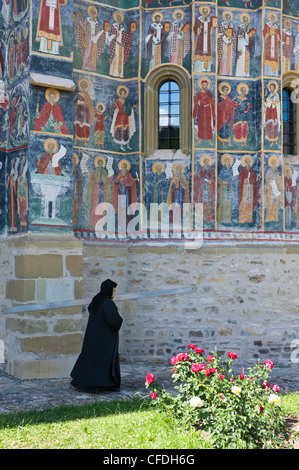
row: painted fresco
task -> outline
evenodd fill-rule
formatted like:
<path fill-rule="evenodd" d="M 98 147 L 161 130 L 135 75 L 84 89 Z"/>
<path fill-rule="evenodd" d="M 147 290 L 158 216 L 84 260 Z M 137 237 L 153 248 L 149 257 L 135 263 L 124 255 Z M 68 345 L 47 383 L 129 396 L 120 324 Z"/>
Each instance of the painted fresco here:
<path fill-rule="evenodd" d="M 96 239 L 100 236 L 99 225 L 102 216 L 96 213 L 97 204 L 104 202 L 111 204 L 115 217 L 113 222 L 110 214 L 104 237 L 114 239 L 116 230 L 121 229 L 118 238 L 129 237 L 126 225 L 134 227 L 137 219 L 129 214 L 120 219 L 119 196 L 125 213 L 131 204 L 144 203 L 141 227 L 149 230 L 152 203 L 164 203 L 168 209 L 176 202 L 180 208 L 177 213 L 170 212 L 170 232 L 174 227 L 175 218 L 184 216 L 183 205 L 191 202 L 203 204 L 202 220 L 204 232 L 288 232 L 295 235 L 299 228 L 299 169 L 296 160 L 285 160 L 282 155 L 282 73 L 299 70 L 299 20 L 296 0 L 225 0 L 192 2 L 188 0 L 110 0 L 94 1 L 76 0 L 32 1 L 32 21 L 27 0 L 0 0 L 0 233 L 15 233 L 27 231 L 74 231 L 75 235 L 84 239 Z M 179 151 L 158 151 L 145 160 L 143 155 L 144 123 L 144 93 L 147 75 L 160 64 L 175 64 L 185 70 L 192 84 L 192 140 L 190 156 L 186 157 Z M 74 92 L 60 89 L 59 84 L 45 87 L 29 85 L 29 71 L 74 80 Z M 170 238 L 179 238 L 182 234 L 172 230 Z M 139 232 L 138 237 L 147 237 L 149 232 Z M 29 62 L 29 41 L 32 49 Z M 161 231 L 156 233 L 157 238 L 163 235 Z"/>
<path fill-rule="evenodd" d="M 81 4 L 75 5 L 74 20 L 74 68 L 79 70 L 97 73 L 117 78 L 127 78 L 138 77 L 139 61 L 139 26 L 140 20 L 139 13 L 139 9 L 133 9 L 126 12 L 109 8 L 100 7 L 95 4 L 89 5 Z"/>

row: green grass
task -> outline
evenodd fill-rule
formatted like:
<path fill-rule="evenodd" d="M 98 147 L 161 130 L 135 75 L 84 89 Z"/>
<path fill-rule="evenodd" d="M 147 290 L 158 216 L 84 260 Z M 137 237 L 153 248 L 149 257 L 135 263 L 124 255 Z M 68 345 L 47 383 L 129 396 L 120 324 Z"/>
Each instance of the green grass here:
<path fill-rule="evenodd" d="M 0 449 L 7 449 L 196 449 L 209 448 L 208 442 L 203 440 L 197 432 L 187 432 L 177 427 L 170 417 L 164 414 L 160 414 L 149 402 L 139 399 L 135 400 L 103 402 L 78 406 L 67 406 L 0 415 Z M 284 416 L 293 416 L 299 413 L 299 394 L 294 393 L 282 397 L 282 407 Z"/>

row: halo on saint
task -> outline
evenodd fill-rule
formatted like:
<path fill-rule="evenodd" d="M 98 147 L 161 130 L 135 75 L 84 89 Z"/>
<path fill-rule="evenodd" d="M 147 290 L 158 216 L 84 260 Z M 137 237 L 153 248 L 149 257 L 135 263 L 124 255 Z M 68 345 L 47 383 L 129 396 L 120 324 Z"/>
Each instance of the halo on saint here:
<path fill-rule="evenodd" d="M 222 17 L 224 19 L 225 19 L 227 15 L 231 18 L 229 19 L 232 20 L 233 18 L 233 13 L 231 11 L 225 10 L 224 12 L 223 10 Z"/>
<path fill-rule="evenodd" d="M 117 94 L 120 98 L 121 96 L 121 90 L 124 90 L 125 92 L 125 97 L 127 97 L 129 93 L 129 89 L 125 86 L 123 85 L 119 85 L 117 88 Z"/>
<path fill-rule="evenodd" d="M 55 103 L 59 100 L 60 96 L 60 94 L 58 90 L 53 88 L 48 88 L 45 93 L 46 100 L 49 101 L 50 101 L 50 94 L 55 94 L 55 97 L 54 101 Z"/>
<path fill-rule="evenodd" d="M 73 153 L 73 162 L 76 164 L 80 163 L 79 162 L 79 155 L 78 157 L 77 153 Z"/>
<path fill-rule="evenodd" d="M 289 23 L 292 28 L 292 23 L 288 18 L 284 20 L 284 24 L 285 28 Z"/>
<path fill-rule="evenodd" d="M 249 155 L 244 155 L 241 159 L 241 163 L 244 168 L 246 165 L 246 160 L 249 160 L 250 162 L 250 166 L 254 165 L 253 164 L 253 160 L 251 156 Z"/>
<path fill-rule="evenodd" d="M 267 18 L 270 22 L 270 20 L 273 15 L 275 19 L 274 18 L 275 23 L 277 20 L 277 14 L 272 11 L 271 10 L 268 14 Z"/>
<path fill-rule="evenodd" d="M 270 86 L 273 85 L 275 86 L 275 90 L 273 91 L 277 92 L 279 86 L 277 81 L 273 80 L 271 80 L 268 84 L 268 90 L 271 91 Z"/>
<path fill-rule="evenodd" d="M 223 87 L 227 87 L 228 89 L 228 94 L 230 93 L 231 89 L 231 87 L 229 83 L 227 82 L 221 82 L 219 85 L 218 89 L 220 93 L 222 93 Z"/>
<path fill-rule="evenodd" d="M 106 108 L 104 104 L 102 102 L 98 102 L 96 105 L 96 109 L 98 109 L 99 106 L 102 106 L 102 112 L 104 112 Z"/>
<path fill-rule="evenodd" d="M 103 168 L 104 167 L 106 166 L 106 162 L 104 158 L 105 157 L 100 156 L 96 156 L 98 157 L 95 157 L 94 162 L 94 166 L 97 167 L 99 166 L 99 163 L 102 163 Z"/>
<path fill-rule="evenodd" d="M 87 84 L 87 91 L 89 90 L 91 85 L 89 80 L 85 78 L 83 78 L 78 81 L 78 86 L 81 91 L 82 91 L 82 84 L 85 83 Z"/>
<path fill-rule="evenodd" d="M 271 155 L 268 160 L 268 164 L 269 166 L 273 166 L 273 163 L 277 168 L 280 164 L 280 161 L 278 157 L 276 156 L 278 155 Z"/>
<path fill-rule="evenodd" d="M 162 21 L 163 17 L 163 14 L 161 12 L 157 11 L 153 13 L 152 16 L 152 20 L 155 21 L 156 16 L 159 16 L 160 17 L 160 21 Z"/>
<path fill-rule="evenodd" d="M 181 166 L 180 170 L 182 171 L 185 171 L 185 166 L 184 164 L 180 162 L 177 162 L 173 164 L 173 171 L 176 172 L 179 166 L 180 168 Z"/>
<path fill-rule="evenodd" d="M 208 11 L 208 14 L 210 14 L 211 10 L 210 6 L 206 5 L 202 5 L 201 7 L 200 5 L 199 12 L 202 16 L 204 9 Z"/>
<path fill-rule="evenodd" d="M 245 12 L 243 13 L 241 13 L 239 17 L 241 22 L 242 22 L 244 17 L 245 17 L 249 20 L 247 21 L 250 22 L 251 18 L 249 13 Z"/>
<path fill-rule="evenodd" d="M 96 7 L 94 5 L 90 5 L 87 9 L 88 15 L 91 16 L 91 13 L 94 12 L 96 16 L 98 15 L 98 11 Z"/>
<path fill-rule="evenodd" d="M 239 83 L 237 87 L 237 90 L 238 94 L 242 94 L 242 88 L 245 88 L 246 92 L 245 90 L 245 95 L 247 95 L 249 91 L 249 86 L 245 83 L 241 82 L 243 83 Z"/>
<path fill-rule="evenodd" d="M 292 169 L 289 165 L 285 165 L 284 168 L 284 175 L 287 176 L 288 176 L 287 173 L 287 171 L 289 171 L 291 176 L 293 172 L 292 173 Z"/>
<path fill-rule="evenodd" d="M 44 148 L 47 152 L 49 149 L 49 144 L 51 144 L 51 142 L 54 146 L 54 152 L 56 153 L 58 149 L 58 144 L 56 140 L 52 138 L 47 139 L 44 143 Z"/>
<path fill-rule="evenodd" d="M 125 21 L 124 20 L 124 16 L 122 12 L 118 11 L 117 11 L 113 13 L 113 18 L 116 22 L 117 21 L 117 17 L 120 16 L 121 18 L 121 22 Z"/>
<path fill-rule="evenodd" d="M 226 161 L 228 158 L 230 162 L 230 166 L 234 163 L 234 159 L 231 154 L 223 154 L 221 158 L 221 163 L 224 167 L 226 163 Z"/>
<path fill-rule="evenodd" d="M 152 167 L 152 169 L 153 173 L 157 173 L 158 169 L 159 166 L 162 170 L 163 172 L 165 169 L 165 164 L 161 162 L 155 162 Z"/>
<path fill-rule="evenodd" d="M 212 159 L 210 155 L 205 154 L 200 157 L 200 161 L 199 162 L 202 167 L 205 165 L 205 162 L 207 159 L 210 166 L 212 165 Z"/>
<path fill-rule="evenodd" d="M 198 81 L 198 87 L 201 88 L 202 88 L 202 83 L 207 82 L 208 86 L 208 90 L 210 88 L 211 84 L 211 80 L 207 77 L 201 77 Z"/>
<path fill-rule="evenodd" d="M 118 167 L 120 171 L 122 169 L 122 165 L 125 164 L 126 164 L 127 168 L 125 168 L 129 171 L 131 167 L 131 165 L 129 161 L 125 159 L 123 159 L 118 163 Z"/>
<path fill-rule="evenodd" d="M 172 15 L 175 20 L 178 13 L 181 13 L 182 20 L 184 18 L 185 14 L 183 10 L 182 9 L 178 9 L 174 11 Z"/>

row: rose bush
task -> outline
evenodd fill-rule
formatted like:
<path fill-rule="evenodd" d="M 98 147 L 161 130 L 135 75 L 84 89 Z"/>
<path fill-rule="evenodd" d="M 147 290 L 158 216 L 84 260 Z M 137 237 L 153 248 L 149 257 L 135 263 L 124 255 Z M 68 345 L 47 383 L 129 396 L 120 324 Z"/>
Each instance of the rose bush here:
<path fill-rule="evenodd" d="M 235 352 L 229 351 L 227 357 L 218 356 L 216 351 L 211 353 L 204 359 L 204 350 L 190 343 L 188 353 L 180 353 L 170 359 L 173 370 L 172 378 L 176 384 L 175 388 L 176 393 L 167 392 L 160 388 L 158 381 L 153 374 L 147 374 L 145 383 L 146 387 L 151 389 L 152 403 L 173 416 L 185 430 L 191 427 L 199 431 L 203 430 L 209 436 L 209 441 L 214 448 L 276 448 L 283 447 L 290 439 L 285 423 L 281 415 L 279 389 L 277 384 L 271 385 L 268 380 L 269 376 L 274 366 L 272 361 L 268 360 L 262 365 L 259 361 L 253 368 L 245 369 L 238 373 L 234 372 L 234 363 L 238 357 Z"/>

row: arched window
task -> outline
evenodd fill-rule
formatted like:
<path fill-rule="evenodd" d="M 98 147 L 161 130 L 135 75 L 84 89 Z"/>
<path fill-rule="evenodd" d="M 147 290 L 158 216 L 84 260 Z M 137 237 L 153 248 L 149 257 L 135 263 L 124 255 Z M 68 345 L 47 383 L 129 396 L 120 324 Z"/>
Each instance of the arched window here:
<path fill-rule="evenodd" d="M 180 91 L 179 86 L 174 80 L 168 80 L 161 84 L 159 91 L 159 105 L 158 107 L 159 121 L 158 149 L 169 149 L 176 150 L 180 148 Z"/>
<path fill-rule="evenodd" d="M 175 65 L 163 64 L 152 70 L 148 75 L 145 82 L 144 105 L 144 150 L 145 156 L 153 155 L 156 150 L 161 149 L 180 150 L 187 155 L 190 155 L 191 141 L 191 79 L 187 72 L 181 67 Z"/>
<path fill-rule="evenodd" d="M 297 106 L 292 99 L 292 94 L 293 90 L 287 87 L 283 89 L 283 155 L 293 155 L 297 154 L 297 131 L 296 114 L 296 110 Z"/>

